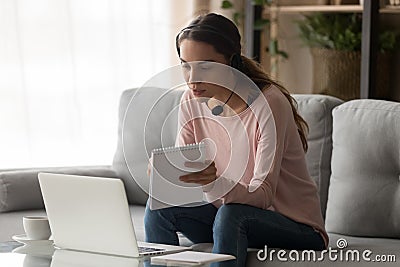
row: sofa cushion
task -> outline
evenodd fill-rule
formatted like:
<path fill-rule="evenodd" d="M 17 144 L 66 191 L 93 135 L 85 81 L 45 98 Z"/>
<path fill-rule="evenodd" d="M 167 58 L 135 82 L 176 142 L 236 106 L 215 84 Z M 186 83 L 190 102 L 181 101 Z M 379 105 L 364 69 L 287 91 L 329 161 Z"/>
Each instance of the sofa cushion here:
<path fill-rule="evenodd" d="M 333 141 L 332 172 L 326 218 L 326 227 L 327 231 L 341 234 L 359 236 L 400 238 L 400 184 L 399 180 L 400 168 L 400 104 L 392 102 L 375 100 L 355 100 L 346 103 L 336 108 L 333 113 Z"/>
<path fill-rule="evenodd" d="M 39 172 L 43 172 L 60 173 L 90 176 L 109 177 L 116 177 L 116 175 L 110 166 L 85 166 L 83 167 L 62 167 L 42 168 L 18 170 L 14 170 L 0 171 L 0 212 L 4 212 L 21 210 L 40 209 L 44 208 L 44 205 L 37 176 Z"/>
<path fill-rule="evenodd" d="M 169 90 L 152 87 L 144 87 L 136 89 L 132 89 L 124 91 L 121 97 L 119 111 L 118 142 L 116 151 L 113 162 L 113 168 L 124 182 L 129 203 L 134 204 L 145 204 L 147 200 L 147 194 L 149 186 L 149 179 L 146 172 L 152 149 L 156 148 L 174 145 L 178 126 L 177 121 L 177 117 L 180 100 L 183 90 Z"/>
<path fill-rule="evenodd" d="M 309 133 L 307 138 L 309 147 L 306 156 L 307 165 L 310 174 L 316 183 L 319 190 L 321 208 L 323 216 L 325 216 L 326 205 L 328 193 L 329 182 L 331 171 L 331 159 L 332 141 L 331 137 L 332 131 L 332 117 L 331 113 L 334 107 L 340 105 L 343 101 L 334 97 L 322 95 L 296 95 L 295 93 L 294 97 L 298 104 L 298 110 L 300 114 L 307 122 L 309 127 Z"/>

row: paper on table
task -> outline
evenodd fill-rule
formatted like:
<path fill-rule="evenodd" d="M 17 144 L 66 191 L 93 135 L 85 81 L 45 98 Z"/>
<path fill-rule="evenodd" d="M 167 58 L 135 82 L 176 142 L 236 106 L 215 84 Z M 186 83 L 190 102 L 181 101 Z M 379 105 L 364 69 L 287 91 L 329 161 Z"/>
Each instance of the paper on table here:
<path fill-rule="evenodd" d="M 200 252 L 190 251 L 183 252 L 171 254 L 160 256 L 156 256 L 151 258 L 151 263 L 154 264 L 178 265 L 184 265 L 195 266 L 213 262 L 223 261 L 237 259 L 231 255 Z"/>

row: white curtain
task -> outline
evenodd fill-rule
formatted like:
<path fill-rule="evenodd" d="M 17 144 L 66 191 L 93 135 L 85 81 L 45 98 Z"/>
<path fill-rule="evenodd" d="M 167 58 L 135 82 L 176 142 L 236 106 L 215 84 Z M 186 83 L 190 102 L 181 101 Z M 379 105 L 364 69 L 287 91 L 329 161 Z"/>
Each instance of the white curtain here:
<path fill-rule="evenodd" d="M 0 0 L 0 169 L 27 167 L 105 164 L 110 164 L 116 147 L 117 129 L 118 101 L 122 90 L 140 86 L 153 75 L 176 63 L 173 38 L 179 26 L 185 24 L 190 18 L 191 13 L 177 21 L 172 19 L 180 1 L 140 0 Z"/>

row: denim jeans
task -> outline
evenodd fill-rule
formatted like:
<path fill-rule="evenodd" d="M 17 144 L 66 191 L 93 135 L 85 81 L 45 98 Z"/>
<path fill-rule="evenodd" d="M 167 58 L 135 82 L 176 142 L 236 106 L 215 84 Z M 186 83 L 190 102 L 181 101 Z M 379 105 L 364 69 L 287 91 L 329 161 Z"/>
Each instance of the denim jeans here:
<path fill-rule="evenodd" d="M 230 254 L 235 256 L 236 260 L 213 263 L 213 267 L 221 266 L 225 267 L 236 266 L 244 267 L 246 263 L 247 247 L 263 249 L 265 245 L 276 248 L 304 250 L 304 249 L 323 250 L 325 246 L 321 235 L 308 225 L 296 222 L 284 216 L 277 212 L 266 210 L 243 204 L 228 204 L 217 208 L 211 204 L 204 204 L 206 205 L 195 207 L 174 207 L 151 211 L 147 204 L 144 218 L 146 239 L 147 242 L 179 245 L 177 231 L 183 234 L 194 243 L 214 243 L 213 250 L 214 253 Z"/>

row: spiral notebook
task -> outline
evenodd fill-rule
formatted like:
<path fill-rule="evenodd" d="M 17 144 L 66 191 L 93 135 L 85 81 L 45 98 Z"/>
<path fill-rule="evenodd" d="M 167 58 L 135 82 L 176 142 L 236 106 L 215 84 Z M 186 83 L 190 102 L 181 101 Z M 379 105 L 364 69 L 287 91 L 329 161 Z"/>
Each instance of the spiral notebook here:
<path fill-rule="evenodd" d="M 172 147 L 156 149 L 152 151 L 152 168 L 150 176 L 150 184 L 149 193 L 150 209 L 154 210 L 174 206 L 193 206 L 203 202 L 203 191 L 201 185 L 192 183 L 185 183 L 179 180 L 180 176 L 191 173 L 200 171 L 202 169 L 190 168 L 185 166 L 185 162 L 200 162 L 204 163 L 206 159 L 206 146 L 203 142 L 195 144 L 191 144 L 179 147 Z"/>

